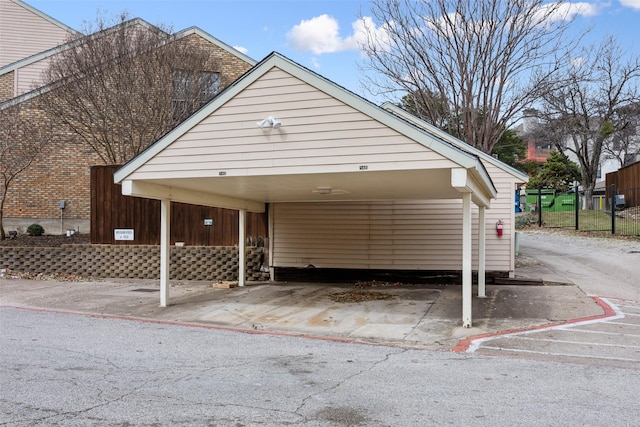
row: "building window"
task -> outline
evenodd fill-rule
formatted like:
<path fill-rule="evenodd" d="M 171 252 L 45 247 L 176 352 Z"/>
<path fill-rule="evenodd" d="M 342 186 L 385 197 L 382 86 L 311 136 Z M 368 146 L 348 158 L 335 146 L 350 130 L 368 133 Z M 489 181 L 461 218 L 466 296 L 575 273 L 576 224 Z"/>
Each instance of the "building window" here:
<path fill-rule="evenodd" d="M 215 72 L 199 72 L 178 70 L 173 72 L 173 99 L 172 99 L 174 118 L 180 121 L 187 117 L 213 98 L 220 90 L 220 74 Z"/>

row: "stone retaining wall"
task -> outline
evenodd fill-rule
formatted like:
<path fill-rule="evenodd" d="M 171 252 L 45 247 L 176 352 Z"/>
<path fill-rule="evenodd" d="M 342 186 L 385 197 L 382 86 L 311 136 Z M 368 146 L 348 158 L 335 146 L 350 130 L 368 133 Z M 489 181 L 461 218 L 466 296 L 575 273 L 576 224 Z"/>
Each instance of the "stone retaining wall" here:
<path fill-rule="evenodd" d="M 143 245 L 63 245 L 59 247 L 48 248 L 30 247 L 0 247 L 0 268 L 21 272 L 49 274 L 63 274 L 101 278 L 159 279 L 160 247 Z M 238 279 L 238 247 L 186 246 L 184 247 L 171 247 L 171 256 L 170 279 L 177 280 L 221 280 L 230 281 Z M 262 248 L 248 247 L 246 267 L 247 280 L 269 280 L 269 274 L 260 271 L 260 264 L 262 256 Z"/>

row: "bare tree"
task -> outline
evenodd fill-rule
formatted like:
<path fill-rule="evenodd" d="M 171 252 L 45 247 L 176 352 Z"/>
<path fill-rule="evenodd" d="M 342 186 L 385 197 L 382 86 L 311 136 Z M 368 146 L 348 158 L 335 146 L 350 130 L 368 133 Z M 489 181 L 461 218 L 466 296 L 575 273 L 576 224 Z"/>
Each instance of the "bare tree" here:
<path fill-rule="evenodd" d="M 40 118 L 40 126 L 34 126 L 31 120 L 26 116 L 34 110 L 23 108 L 23 105 L 17 105 L 0 110 L 0 240 L 4 240 L 6 236 L 3 224 L 5 203 L 11 186 L 18 176 L 25 172 L 36 162 L 42 158 L 51 140 L 52 134 L 51 127 L 44 118 Z"/>
<path fill-rule="evenodd" d="M 55 56 L 43 77 L 51 90 L 42 96 L 44 105 L 53 118 L 66 126 L 103 159 L 105 164 L 122 164 L 138 154 L 219 92 L 218 64 L 212 59 L 208 50 L 186 39 L 173 37 L 169 30 L 150 25 L 140 19 L 128 20 L 124 13 L 119 17 L 116 25 L 109 26 L 106 19 L 99 16 L 94 27 L 90 25 L 85 31 L 86 36 L 69 42 L 68 47 Z"/>
<path fill-rule="evenodd" d="M 581 184 L 585 193 L 586 207 L 591 208 L 591 202 L 605 142 L 622 136 L 629 125 L 625 115 L 619 113 L 631 107 L 640 101 L 640 57 L 636 55 L 629 55 L 622 49 L 614 38 L 608 37 L 598 46 L 586 49 L 573 62 L 565 71 L 567 80 L 565 84 L 545 94 L 541 115 L 548 138 L 563 152 L 574 158 L 581 170 Z"/>
<path fill-rule="evenodd" d="M 555 73 L 566 58 L 560 58 L 556 55 L 577 44 L 578 40 L 567 37 L 566 31 L 572 21 L 575 11 L 562 1 L 549 3 L 542 0 L 505 0 L 483 1 L 453 0 L 373 0 L 372 15 L 380 25 L 377 31 L 368 19 L 362 18 L 368 37 L 364 47 L 367 58 L 364 68 L 375 73 L 366 73 L 367 81 L 363 83 L 377 95 L 395 96 L 399 93 L 415 98 L 413 102 L 422 117 L 436 125 L 445 123 L 445 130 L 489 154 L 505 129 L 509 129 L 522 112 L 548 88 L 555 78 Z M 445 100 L 444 109 L 441 100 Z"/>
<path fill-rule="evenodd" d="M 620 168 L 626 166 L 640 160 L 640 103 L 634 103 L 636 104 L 626 105 L 615 112 L 616 119 L 613 121 L 619 124 L 619 131 L 606 140 L 603 145 L 603 153 L 606 158 L 616 160 Z"/>

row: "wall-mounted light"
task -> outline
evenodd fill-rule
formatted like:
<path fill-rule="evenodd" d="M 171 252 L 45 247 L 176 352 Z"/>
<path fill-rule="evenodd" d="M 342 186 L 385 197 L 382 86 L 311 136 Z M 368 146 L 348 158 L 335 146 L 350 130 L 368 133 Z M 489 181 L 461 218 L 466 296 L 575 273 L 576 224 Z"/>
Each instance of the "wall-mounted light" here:
<path fill-rule="evenodd" d="M 282 125 L 280 120 L 274 118 L 274 117 L 270 116 L 265 119 L 261 121 L 256 123 L 260 128 L 271 127 L 274 129 L 278 129 Z"/>
<path fill-rule="evenodd" d="M 312 193 L 314 193 L 322 195 L 341 195 L 350 194 L 350 192 L 342 189 L 337 189 L 330 187 L 326 186 L 319 186 L 315 188 L 317 189 L 312 190 Z"/>
<path fill-rule="evenodd" d="M 314 192 L 324 195 L 328 195 L 332 194 L 333 190 L 331 187 L 317 187 L 315 191 L 314 189 Z"/>

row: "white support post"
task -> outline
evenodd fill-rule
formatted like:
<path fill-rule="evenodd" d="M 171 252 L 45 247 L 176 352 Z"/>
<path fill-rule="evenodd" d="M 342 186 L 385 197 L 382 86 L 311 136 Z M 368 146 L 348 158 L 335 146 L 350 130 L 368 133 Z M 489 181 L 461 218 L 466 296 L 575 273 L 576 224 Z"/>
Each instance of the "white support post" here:
<path fill-rule="evenodd" d="M 472 228 L 471 209 L 472 193 L 462 193 L 463 208 L 462 223 L 462 304 L 462 319 L 463 327 L 468 328 L 472 327 Z"/>
<path fill-rule="evenodd" d="M 167 199 L 161 199 L 161 219 L 160 242 L 160 307 L 167 307 L 169 303 L 169 287 L 170 265 L 170 208 L 171 202 Z"/>
<path fill-rule="evenodd" d="M 239 234 L 238 257 L 238 286 L 245 286 L 246 256 L 246 222 L 247 210 L 241 209 L 239 212 Z"/>
<path fill-rule="evenodd" d="M 275 281 L 274 261 L 273 263 L 274 245 L 274 204 L 269 202 L 268 209 L 268 234 L 269 238 L 268 240 L 269 244 L 268 251 L 268 262 L 270 277 L 270 281 Z"/>
<path fill-rule="evenodd" d="M 478 231 L 478 296 L 483 298 L 486 297 L 486 223 L 485 212 L 486 208 L 483 206 L 479 206 Z"/>

